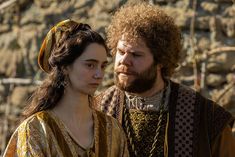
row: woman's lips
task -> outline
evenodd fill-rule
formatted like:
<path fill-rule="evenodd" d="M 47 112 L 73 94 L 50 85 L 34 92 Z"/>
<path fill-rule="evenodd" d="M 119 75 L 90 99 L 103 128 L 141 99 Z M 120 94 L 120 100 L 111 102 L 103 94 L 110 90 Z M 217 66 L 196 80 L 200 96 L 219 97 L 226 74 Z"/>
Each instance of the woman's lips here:
<path fill-rule="evenodd" d="M 96 88 L 101 84 L 99 83 L 90 83 L 89 85 L 92 87 Z"/>

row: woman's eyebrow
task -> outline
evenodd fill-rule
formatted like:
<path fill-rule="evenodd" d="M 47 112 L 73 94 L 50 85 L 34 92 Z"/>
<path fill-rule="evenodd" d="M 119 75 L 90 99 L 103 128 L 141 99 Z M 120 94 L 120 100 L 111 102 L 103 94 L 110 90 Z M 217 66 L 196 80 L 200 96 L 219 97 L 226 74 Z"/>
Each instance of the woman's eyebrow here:
<path fill-rule="evenodd" d="M 99 63 L 99 60 L 93 59 L 86 59 L 82 61 L 92 62 Z M 108 63 L 108 61 L 106 60 L 101 63 Z"/>

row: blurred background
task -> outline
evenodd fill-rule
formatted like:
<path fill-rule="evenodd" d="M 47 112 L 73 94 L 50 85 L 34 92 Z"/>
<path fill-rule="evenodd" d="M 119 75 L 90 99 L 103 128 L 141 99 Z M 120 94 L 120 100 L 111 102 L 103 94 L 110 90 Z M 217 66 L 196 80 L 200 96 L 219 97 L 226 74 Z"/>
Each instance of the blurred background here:
<path fill-rule="evenodd" d="M 27 100 L 46 75 L 40 70 L 37 64 L 37 56 L 43 39 L 52 26 L 58 22 L 69 18 L 81 22 L 88 23 L 94 29 L 100 33 L 105 37 L 105 27 L 109 24 L 112 13 L 121 6 L 126 3 L 136 2 L 142 0 L 42 0 L 0 0 L 0 154 L 2 154 L 12 133 L 16 128 L 20 113 L 27 103 Z M 160 5 L 167 13 L 174 18 L 177 25 L 181 28 L 183 48 L 182 59 L 173 80 L 191 87 L 200 92 L 202 95 L 215 101 L 225 108 L 235 116 L 235 0 L 148 0 L 148 2 L 154 5 Z M 105 89 L 113 84 L 112 74 L 113 66 L 110 57 L 110 62 L 102 85 L 98 91 Z M 233 130 L 235 135 L 235 127 Z"/>

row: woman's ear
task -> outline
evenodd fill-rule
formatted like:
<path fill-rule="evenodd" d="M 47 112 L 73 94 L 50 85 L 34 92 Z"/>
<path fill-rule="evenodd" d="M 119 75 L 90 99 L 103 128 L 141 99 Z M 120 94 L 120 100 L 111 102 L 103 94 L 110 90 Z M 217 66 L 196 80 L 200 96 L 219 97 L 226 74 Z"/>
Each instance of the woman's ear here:
<path fill-rule="evenodd" d="M 69 70 L 69 66 L 64 66 L 66 67 L 62 67 L 62 72 L 66 75 L 68 75 Z"/>
<path fill-rule="evenodd" d="M 162 64 L 157 64 L 157 70 L 160 71 L 161 71 L 161 70 L 163 66 Z"/>

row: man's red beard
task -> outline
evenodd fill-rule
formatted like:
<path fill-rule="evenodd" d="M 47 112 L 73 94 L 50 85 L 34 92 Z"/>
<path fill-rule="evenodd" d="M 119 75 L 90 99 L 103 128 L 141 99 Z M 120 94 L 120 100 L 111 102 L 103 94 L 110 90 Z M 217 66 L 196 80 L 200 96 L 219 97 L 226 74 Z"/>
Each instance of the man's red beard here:
<path fill-rule="evenodd" d="M 120 88 L 122 90 L 133 93 L 142 93 L 152 88 L 156 80 L 157 74 L 157 65 L 153 63 L 151 66 L 144 71 L 140 73 L 138 73 L 132 70 L 127 68 L 128 67 L 123 66 L 116 68 L 114 73 L 115 79 L 115 83 L 119 89 Z M 135 79 L 129 83 L 121 83 L 118 77 L 119 73 L 123 73 L 127 75 L 131 75 L 135 77 Z"/>

